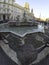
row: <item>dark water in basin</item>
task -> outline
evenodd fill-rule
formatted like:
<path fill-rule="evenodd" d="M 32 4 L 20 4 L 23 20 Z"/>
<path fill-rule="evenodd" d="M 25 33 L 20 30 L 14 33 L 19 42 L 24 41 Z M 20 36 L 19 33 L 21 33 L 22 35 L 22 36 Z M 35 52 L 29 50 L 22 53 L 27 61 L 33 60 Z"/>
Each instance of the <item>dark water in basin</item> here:
<path fill-rule="evenodd" d="M 30 26 L 24 27 L 26 26 L 20 27 L 10 27 L 6 24 L 2 24 L 1 26 L 0 24 L 0 32 L 11 32 L 20 36 L 23 36 L 27 33 L 32 33 L 40 31 L 43 32 L 44 29 L 41 25 L 41 27 L 37 25 L 38 26 L 34 26 L 28 27 Z"/>

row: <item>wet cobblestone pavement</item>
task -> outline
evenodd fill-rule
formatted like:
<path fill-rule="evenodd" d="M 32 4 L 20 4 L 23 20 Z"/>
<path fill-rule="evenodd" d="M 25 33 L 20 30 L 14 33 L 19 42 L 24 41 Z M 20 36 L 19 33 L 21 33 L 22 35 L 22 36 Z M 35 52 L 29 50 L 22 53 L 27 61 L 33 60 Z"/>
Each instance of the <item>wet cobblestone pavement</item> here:
<path fill-rule="evenodd" d="M 4 52 L 0 46 L 0 65 L 18 65 L 12 61 Z M 49 65 L 49 53 L 46 57 L 36 64 L 31 64 L 34 65 Z M 47 30 L 45 34 L 48 35 L 49 37 L 49 35 L 48 31 Z M 33 40 L 31 38 L 33 37 L 29 37 L 28 43 L 30 39 Z M 43 33 L 41 36 L 43 37 Z M 42 46 L 40 45 L 45 45 L 43 44 L 39 45 Z M 26 41 L 25 41 L 26 43 L 28 42 Z M 36 43 L 35 40 L 34 43 Z M 30 43 L 32 42 L 31 40 Z M 39 35 L 40 35 L 40 34 L 39 33 Z M 27 37 L 28 37 L 28 36 L 27 35 Z M 34 44 L 34 46 L 35 46 L 35 45 Z M 15 48 L 15 47 L 14 46 L 14 48 Z M 47 34 L 47 33 L 48 33 L 48 34 Z M 38 47 L 39 47 L 39 46 L 38 46 Z"/>
<path fill-rule="evenodd" d="M 33 65 L 49 65 L 49 53 L 44 59 L 39 62 L 39 63 Z M 49 38 L 49 27 L 46 31 L 45 29 L 45 36 L 46 34 Z"/>
<path fill-rule="evenodd" d="M 1 48 L 0 46 L 0 65 L 18 65 L 12 61 L 4 52 Z M 49 53 L 45 58 L 38 63 L 36 64 L 31 64 L 34 65 L 49 65 Z"/>
<path fill-rule="evenodd" d="M 4 52 L 0 46 L 0 65 L 18 65 L 12 61 Z"/>
<path fill-rule="evenodd" d="M 49 65 L 49 53 L 44 59 L 39 62 L 39 63 L 33 65 Z"/>

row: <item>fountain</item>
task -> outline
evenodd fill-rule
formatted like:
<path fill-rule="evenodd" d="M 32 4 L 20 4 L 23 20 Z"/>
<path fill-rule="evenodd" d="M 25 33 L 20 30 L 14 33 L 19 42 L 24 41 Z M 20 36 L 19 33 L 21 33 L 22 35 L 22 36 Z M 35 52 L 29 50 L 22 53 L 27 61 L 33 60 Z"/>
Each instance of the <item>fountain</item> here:
<path fill-rule="evenodd" d="M 29 65 L 31 63 L 36 60 L 39 53 L 46 47 L 47 47 L 47 44 L 44 42 L 45 39 L 44 38 L 43 39 L 41 39 L 42 38 L 41 36 L 44 36 L 43 30 L 44 31 L 44 27 L 38 26 L 38 27 L 34 27 L 34 28 L 33 27 L 11 27 L 6 24 L 3 24 L 0 26 L 0 32 L 2 36 L 2 39 L 6 39 L 9 42 L 7 43 L 11 49 L 13 49 L 17 53 L 17 57 L 21 63 L 22 65 Z M 40 34 L 42 35 L 40 36 Z M 37 39 L 38 36 L 38 39 Z M 39 38 L 40 38 L 40 39 Z"/>

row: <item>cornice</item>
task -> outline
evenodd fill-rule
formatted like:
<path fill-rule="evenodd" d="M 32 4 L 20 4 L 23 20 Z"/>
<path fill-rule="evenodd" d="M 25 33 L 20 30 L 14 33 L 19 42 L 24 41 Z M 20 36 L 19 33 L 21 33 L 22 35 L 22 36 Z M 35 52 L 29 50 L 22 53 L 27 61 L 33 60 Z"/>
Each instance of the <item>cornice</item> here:
<path fill-rule="evenodd" d="M 11 4 L 2 2 L 0 2 L 0 4 L 6 4 L 17 8 L 21 10 L 22 11 L 26 11 L 28 15 L 30 15 L 32 18 L 32 13 L 31 13 L 28 11 L 23 7 L 16 3 L 15 4 Z"/>

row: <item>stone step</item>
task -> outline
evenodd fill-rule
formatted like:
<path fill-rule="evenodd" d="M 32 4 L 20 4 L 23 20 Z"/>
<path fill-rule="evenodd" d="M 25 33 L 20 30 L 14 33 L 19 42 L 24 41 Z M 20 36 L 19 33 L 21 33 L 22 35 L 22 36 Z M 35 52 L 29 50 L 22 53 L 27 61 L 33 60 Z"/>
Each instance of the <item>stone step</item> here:
<path fill-rule="evenodd" d="M 29 65 L 40 63 L 39 62 L 46 57 L 49 53 L 49 47 L 46 47 L 44 50 L 39 53 L 37 59 L 33 62 Z"/>
<path fill-rule="evenodd" d="M 3 39 L 4 43 L 8 44 L 8 41 L 5 39 Z"/>

